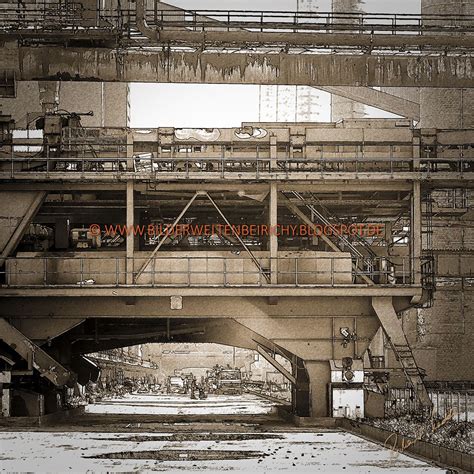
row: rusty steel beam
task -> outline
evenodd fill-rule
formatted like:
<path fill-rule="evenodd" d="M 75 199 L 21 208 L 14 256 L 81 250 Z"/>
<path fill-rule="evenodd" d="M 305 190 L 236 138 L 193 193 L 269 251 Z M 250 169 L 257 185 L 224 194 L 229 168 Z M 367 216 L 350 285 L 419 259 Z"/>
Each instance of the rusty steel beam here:
<path fill-rule="evenodd" d="M 368 54 L 351 55 L 305 54 L 298 55 L 285 53 L 271 54 L 211 52 L 190 52 L 163 50 L 133 50 L 123 51 L 105 48 L 19 47 L 10 45 L 0 50 L 0 61 L 2 71 L 13 71 L 17 80 L 60 80 L 181 83 L 215 83 L 348 86 L 421 87 L 470 88 L 474 77 L 473 57 L 468 56 L 404 56 Z"/>

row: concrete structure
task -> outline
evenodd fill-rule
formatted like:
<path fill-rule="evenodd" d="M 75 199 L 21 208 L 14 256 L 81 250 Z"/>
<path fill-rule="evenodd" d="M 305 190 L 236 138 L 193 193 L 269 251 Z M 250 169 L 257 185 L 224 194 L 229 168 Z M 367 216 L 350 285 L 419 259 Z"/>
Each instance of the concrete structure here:
<path fill-rule="evenodd" d="M 58 108 L 68 111 L 86 113 L 92 111 L 93 116 L 84 116 L 81 122 L 84 127 L 126 127 L 128 123 L 128 110 L 127 106 L 128 96 L 128 84 L 89 82 L 60 82 L 52 81 L 53 86 L 58 86 Z M 16 127 L 24 129 L 31 127 L 32 122 L 43 113 L 40 96 L 40 90 L 46 83 L 35 81 L 23 81 L 16 84 L 16 97 L 0 97 L 0 107 L 3 113 L 11 116 L 15 121 Z"/>
<path fill-rule="evenodd" d="M 144 14 L 144 1 L 137 1 L 137 22 L 114 29 L 101 24 L 117 20 L 104 11 L 75 21 L 88 23 L 87 35 L 68 38 L 67 30 L 24 31 L 22 21 L 1 31 L 6 46 L 0 53 L 8 91 L 13 80 L 45 82 L 40 116 L 34 125 L 43 132 L 41 138 L 13 138 L 11 117 L 3 119 L 0 176 L 2 231 L 2 271 L 0 316 L 10 333 L 29 342 L 29 350 L 19 350 L 14 337 L 2 338 L 2 370 L 15 378 L 26 373 L 37 390 L 48 394 L 53 388 L 37 372 L 52 374 L 51 357 L 67 382 L 63 367 L 83 377 L 91 371 L 80 357 L 86 353 L 151 342 L 219 343 L 257 351 L 271 358 L 284 357 L 292 366 L 293 411 L 297 416 L 329 417 L 330 360 L 363 363 L 367 386 L 383 392 L 401 372 L 420 409 L 430 410 L 431 402 L 423 382 L 425 368 L 430 379 L 448 377 L 450 363 L 431 365 L 423 356 L 426 342 L 414 341 L 413 317 L 402 312 L 419 310 L 418 329 L 432 301 L 434 288 L 433 247 L 422 235 L 436 236 L 432 198 L 442 190 L 467 193 L 474 179 L 473 132 L 467 105 L 461 122 L 422 127 L 428 105 L 420 92 L 420 128 L 413 127 L 414 105 L 393 98 L 390 106 L 407 108 L 408 119 L 381 120 L 347 119 L 333 123 L 245 123 L 234 128 L 137 130 L 106 125 L 103 111 L 100 126 L 85 128 L 75 111 L 63 112 L 56 84 L 114 83 L 122 95 L 124 83 L 131 81 L 241 83 L 319 86 L 445 88 L 468 91 L 453 97 L 472 97 L 472 24 L 446 25 L 438 20 L 421 33 L 421 23 L 431 17 L 410 17 L 410 22 L 372 23 L 362 14 L 357 33 L 334 13 L 329 24 L 305 23 L 303 14 L 282 14 L 282 21 L 257 17 L 231 19 L 231 13 L 211 20 L 197 13 L 188 20 L 177 8 L 158 10 L 152 17 Z M 462 366 L 456 377 L 472 378 L 472 366 Z M 391 375 L 375 382 L 374 374 L 379 368 Z M 446 357 L 446 345 L 434 348 L 438 357 Z M 463 260 L 462 276 L 471 274 L 470 264 Z M 470 238 L 470 220 L 465 219 L 466 241 Z M 462 326 L 466 339 L 472 334 L 468 323 Z M 400 47 L 413 49 L 413 54 L 399 54 Z M 439 273 L 444 255 L 436 254 Z M 448 261 L 447 274 L 459 267 Z M 324 48 L 334 48 L 338 54 L 327 54 Z"/>
<path fill-rule="evenodd" d="M 336 122 L 345 119 L 363 118 L 365 115 L 365 108 L 363 104 L 355 101 L 348 97 L 342 94 L 338 94 L 333 89 L 331 99 L 331 121 Z M 337 14 L 341 13 L 348 14 L 354 14 L 353 16 L 349 15 L 335 20 L 335 23 L 339 23 L 345 25 L 352 24 L 357 25 L 359 24 L 358 15 L 356 14 L 362 13 L 361 2 L 358 0 L 332 0 L 332 12 Z"/>

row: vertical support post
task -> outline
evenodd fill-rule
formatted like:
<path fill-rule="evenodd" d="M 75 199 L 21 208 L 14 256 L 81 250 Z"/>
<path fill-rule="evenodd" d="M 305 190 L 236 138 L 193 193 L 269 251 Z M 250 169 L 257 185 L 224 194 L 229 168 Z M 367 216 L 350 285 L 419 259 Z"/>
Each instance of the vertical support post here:
<path fill-rule="evenodd" d="M 126 190 L 126 224 L 127 228 L 126 245 L 126 284 L 129 285 L 133 284 L 134 258 L 134 231 L 133 233 L 134 225 L 134 184 L 133 180 L 128 180 Z"/>
<path fill-rule="evenodd" d="M 127 134 L 126 156 L 127 160 L 127 171 L 129 172 L 133 172 L 134 170 L 133 146 L 133 136 L 131 131 L 128 131 Z"/>
<path fill-rule="evenodd" d="M 272 135 L 270 138 L 270 171 L 276 170 L 277 168 L 277 137 Z"/>
<path fill-rule="evenodd" d="M 11 371 L 4 371 L 0 373 L 0 417 L 10 417 L 10 406 L 11 408 L 10 399 L 10 393 Z"/>
<path fill-rule="evenodd" d="M 270 235 L 269 239 L 270 261 L 270 270 L 271 276 L 270 283 L 275 286 L 278 282 L 278 238 L 276 234 L 278 219 L 278 187 L 277 182 L 273 181 L 270 183 L 269 206 L 269 219 Z"/>
<path fill-rule="evenodd" d="M 422 243 L 422 226 L 421 193 L 420 182 L 416 180 L 413 184 L 413 188 L 411 206 L 411 235 L 412 277 L 413 279 L 412 284 L 417 285 L 421 285 L 421 265 Z"/>
<path fill-rule="evenodd" d="M 412 149 L 413 159 L 413 171 L 419 171 L 420 167 L 421 147 L 421 141 L 420 137 L 414 136 L 413 139 L 413 145 Z"/>

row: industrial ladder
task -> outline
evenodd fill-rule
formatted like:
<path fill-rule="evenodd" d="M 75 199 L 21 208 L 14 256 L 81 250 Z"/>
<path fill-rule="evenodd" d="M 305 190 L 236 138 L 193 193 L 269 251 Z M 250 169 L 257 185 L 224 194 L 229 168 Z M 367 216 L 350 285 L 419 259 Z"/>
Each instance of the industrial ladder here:
<path fill-rule="evenodd" d="M 424 408 L 432 408 L 432 403 L 423 381 L 423 375 L 424 375 L 416 363 L 414 356 L 402 327 L 401 321 L 398 317 L 392 305 L 391 298 L 381 297 L 374 297 L 372 300 L 372 305 L 375 310 L 397 359 L 399 361 L 403 371 L 409 384 L 412 388 L 416 398 Z"/>

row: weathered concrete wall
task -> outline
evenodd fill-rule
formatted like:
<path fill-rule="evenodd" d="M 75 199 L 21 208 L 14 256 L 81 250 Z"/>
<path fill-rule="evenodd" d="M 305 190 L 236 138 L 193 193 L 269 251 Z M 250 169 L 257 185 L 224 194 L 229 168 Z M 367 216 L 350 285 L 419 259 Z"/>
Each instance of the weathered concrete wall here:
<path fill-rule="evenodd" d="M 0 50 L 0 62 L 3 68 L 15 71 L 18 80 L 53 80 L 57 79 L 87 81 L 153 82 L 267 84 L 375 86 L 408 87 L 471 87 L 474 74 L 473 58 L 461 56 L 435 56 L 347 55 L 307 54 L 295 55 L 283 53 L 274 54 L 210 53 L 163 51 L 156 52 L 132 51 L 120 51 L 102 48 L 92 49 L 50 47 L 46 48 L 18 47 L 10 44 Z"/>
<path fill-rule="evenodd" d="M 422 88 L 420 91 L 420 112 L 421 114 L 419 128 L 474 128 L 474 90 L 471 83 L 468 89 L 455 88 L 455 84 L 449 85 L 450 89 L 445 88 L 437 90 Z M 444 14 L 457 15 L 474 15 L 474 2 L 463 0 L 422 0 L 421 5 L 421 9 L 422 15 L 440 15 Z M 425 20 L 430 25 L 437 24 L 447 20 Z"/>
<path fill-rule="evenodd" d="M 474 339 L 474 286 L 472 286 L 472 275 L 474 271 L 474 260 L 471 255 L 474 250 L 474 211 L 472 207 L 473 194 L 467 195 L 467 202 L 453 204 L 456 200 L 449 197 L 455 192 L 460 196 L 464 190 L 445 191 L 435 190 L 432 196 L 434 200 L 433 206 L 436 211 L 433 221 L 433 233 L 432 237 L 436 268 L 437 289 L 432 308 L 412 310 L 407 320 L 410 335 L 415 348 L 415 354 L 421 366 L 427 369 L 429 380 L 474 380 L 474 367 L 472 363 L 472 350 Z M 432 89 L 424 88 L 420 89 L 420 127 L 425 128 L 452 129 L 461 128 L 473 129 L 472 134 L 474 139 L 474 90 L 471 83 L 471 88 Z M 473 1 L 455 0 L 422 0 L 422 14 L 474 14 L 474 5 Z"/>
<path fill-rule="evenodd" d="M 464 128 L 474 128 L 474 88 L 466 89 L 436 89 L 422 88 L 420 91 L 420 128 L 443 128 L 447 129 Z"/>
<path fill-rule="evenodd" d="M 474 341 L 474 286 L 472 277 L 474 273 L 474 210 L 472 206 L 464 214 L 462 208 L 449 212 L 449 207 L 442 207 L 452 204 L 452 200 L 443 199 L 443 192 L 434 192 L 434 198 L 438 212 L 433 221 L 433 248 L 435 260 L 437 287 L 434 297 L 434 302 L 431 308 L 411 310 L 406 320 L 406 329 L 414 348 L 414 352 L 420 366 L 427 370 L 429 380 L 474 380 L 474 367 L 472 363 L 472 349 Z M 471 190 L 471 200 L 474 195 Z"/>
<path fill-rule="evenodd" d="M 161 252 L 155 262 L 150 262 L 138 280 L 138 284 L 149 285 L 153 284 L 158 285 L 196 286 L 217 285 L 265 285 L 266 281 L 255 264 L 247 254 L 241 256 L 231 255 L 224 251 L 196 251 L 192 252 Z M 38 259 L 39 253 L 20 253 L 18 258 L 7 261 L 7 282 L 12 285 L 40 285 L 44 282 L 51 285 L 61 284 L 66 285 L 74 285 L 79 281 L 92 279 L 99 285 L 108 284 L 125 284 L 125 256 L 112 252 L 100 252 L 95 254 L 77 253 L 73 257 Z M 279 252 L 279 283 L 286 284 L 347 284 L 352 284 L 352 265 L 349 253 L 319 252 Z M 145 252 L 136 252 L 134 264 L 136 273 L 145 263 L 149 255 Z M 269 252 L 253 252 L 262 268 L 269 268 Z"/>
<path fill-rule="evenodd" d="M 363 118 L 365 115 L 365 106 L 361 103 L 352 100 L 336 94 L 331 94 L 331 121 L 336 122 L 344 119 L 359 118 Z M 360 0 L 332 0 L 332 13 L 352 13 L 363 12 Z M 343 20 L 345 23 L 349 20 L 345 19 Z M 357 23 L 355 18 L 352 22 Z"/>

